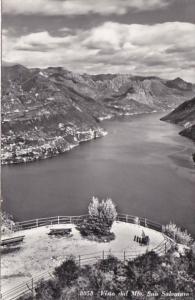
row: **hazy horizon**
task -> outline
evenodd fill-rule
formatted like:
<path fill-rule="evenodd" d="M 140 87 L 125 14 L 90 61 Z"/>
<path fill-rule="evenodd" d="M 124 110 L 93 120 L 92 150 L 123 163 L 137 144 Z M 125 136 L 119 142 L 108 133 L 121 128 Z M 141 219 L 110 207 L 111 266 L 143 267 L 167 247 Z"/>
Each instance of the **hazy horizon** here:
<path fill-rule="evenodd" d="M 173 80 L 179 78 L 189 83 L 195 84 L 195 80 L 193 81 L 187 81 L 182 78 L 183 77 L 178 77 L 168 78 L 170 79 L 161 76 L 161 77 L 154 75 L 144 75 L 129 73 L 109 73 L 111 72 L 103 73 L 98 73 L 74 72 L 74 70 L 71 70 L 61 66 L 53 66 L 51 65 L 43 67 L 43 68 L 38 66 L 30 67 L 23 65 L 25 64 L 16 63 L 18 62 L 12 63 L 8 63 L 4 61 L 2 61 L 2 66 L 9 67 L 17 65 L 20 65 L 25 67 L 29 69 L 39 68 L 43 70 L 43 69 L 52 68 L 62 68 L 73 73 L 76 73 L 82 75 L 86 75 L 84 74 L 91 75 L 124 75 L 128 75 L 134 77 L 138 76 L 139 77 L 144 77 L 149 78 L 153 77 L 158 78 L 164 80 Z"/>

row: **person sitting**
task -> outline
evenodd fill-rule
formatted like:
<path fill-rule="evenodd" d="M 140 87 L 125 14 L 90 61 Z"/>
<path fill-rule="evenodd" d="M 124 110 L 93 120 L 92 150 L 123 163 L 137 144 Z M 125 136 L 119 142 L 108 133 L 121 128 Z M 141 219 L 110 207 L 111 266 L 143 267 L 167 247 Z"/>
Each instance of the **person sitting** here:
<path fill-rule="evenodd" d="M 135 235 L 134 237 L 134 241 L 138 242 L 140 245 L 148 245 L 149 243 L 149 239 L 150 241 L 149 236 L 146 236 L 144 232 L 144 235 L 142 232 L 142 237 L 139 237 Z"/>

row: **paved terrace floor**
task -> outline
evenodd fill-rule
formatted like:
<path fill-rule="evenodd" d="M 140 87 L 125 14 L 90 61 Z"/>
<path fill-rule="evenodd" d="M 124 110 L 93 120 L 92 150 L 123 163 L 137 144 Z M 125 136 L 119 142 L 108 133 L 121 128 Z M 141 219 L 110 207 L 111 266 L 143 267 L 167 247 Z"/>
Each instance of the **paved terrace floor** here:
<path fill-rule="evenodd" d="M 91 256 L 96 256 L 98 252 L 101 258 L 103 251 L 112 253 L 120 258 L 123 258 L 125 250 L 126 255 L 133 254 L 139 255 L 145 253 L 148 248 L 149 251 L 164 241 L 163 234 L 154 230 L 147 228 L 138 225 L 120 222 L 114 222 L 112 229 L 115 235 L 115 240 L 107 243 L 100 243 L 84 239 L 73 224 L 65 224 L 46 226 L 13 233 L 3 237 L 4 238 L 21 235 L 25 235 L 24 242 L 16 248 L 13 252 L 2 254 L 1 269 L 1 277 L 2 291 L 8 290 L 22 282 L 29 280 L 33 276 L 39 275 L 42 272 L 51 271 L 64 260 L 66 256 L 71 254 L 76 256 L 81 255 L 93 254 Z M 49 236 L 48 234 L 51 228 L 69 228 L 72 227 L 72 237 L 63 237 Z M 142 230 L 149 236 L 150 240 L 149 246 L 142 246 L 134 241 L 134 235 L 141 236 Z"/>

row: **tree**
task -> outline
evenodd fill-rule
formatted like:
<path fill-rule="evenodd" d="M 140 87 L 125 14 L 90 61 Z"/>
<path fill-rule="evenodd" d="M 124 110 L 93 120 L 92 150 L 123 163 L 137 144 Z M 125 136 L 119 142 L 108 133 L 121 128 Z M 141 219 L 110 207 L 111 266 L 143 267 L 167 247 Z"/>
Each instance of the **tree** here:
<path fill-rule="evenodd" d="M 117 215 L 116 207 L 112 200 L 109 198 L 100 202 L 98 198 L 94 197 L 93 197 L 88 207 L 89 216 L 93 218 L 99 218 L 110 226 L 111 226 L 116 219 Z"/>
<path fill-rule="evenodd" d="M 102 208 L 101 211 L 103 219 L 105 219 L 106 220 L 108 224 L 112 225 L 112 224 L 116 219 L 117 216 L 116 207 L 111 199 L 110 198 L 106 200 L 104 200 L 106 201 L 102 200 L 101 205 Z"/>
<path fill-rule="evenodd" d="M 110 231 L 111 228 L 113 223 L 116 219 L 117 215 L 116 208 L 115 204 L 113 203 L 111 199 L 101 200 L 100 202 L 97 197 L 93 197 L 88 207 L 88 210 L 89 216 L 82 221 L 78 226 L 77 229 L 80 231 L 81 235 L 87 237 L 91 239 L 98 239 L 98 241 L 104 241 L 113 240 L 114 238 L 114 233 Z"/>
<path fill-rule="evenodd" d="M 88 211 L 90 216 L 93 217 L 98 217 L 99 215 L 99 211 L 100 203 L 98 198 L 94 197 L 93 197 L 88 207 Z"/>

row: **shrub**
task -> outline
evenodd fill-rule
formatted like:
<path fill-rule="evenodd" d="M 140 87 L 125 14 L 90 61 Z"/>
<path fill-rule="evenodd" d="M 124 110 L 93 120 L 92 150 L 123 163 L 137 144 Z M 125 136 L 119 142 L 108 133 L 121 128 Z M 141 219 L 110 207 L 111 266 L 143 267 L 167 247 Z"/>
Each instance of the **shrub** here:
<path fill-rule="evenodd" d="M 97 269 L 95 266 L 91 268 L 89 275 L 89 281 L 90 279 L 89 285 L 92 290 L 96 292 L 100 291 L 102 288 L 105 282 L 105 277 L 104 273 L 101 270 Z"/>
<path fill-rule="evenodd" d="M 10 233 L 12 231 L 11 229 L 14 224 L 15 224 L 13 220 L 13 217 L 9 214 L 6 213 L 2 211 L 0 212 L 1 226 L 1 233 L 4 234 Z"/>
<path fill-rule="evenodd" d="M 101 242 L 107 242 L 114 239 L 115 236 L 114 233 L 110 232 L 110 227 L 107 223 L 103 222 L 100 218 L 94 217 L 90 217 L 89 215 L 89 217 L 79 224 L 77 228 L 80 232 L 82 236 L 87 237 L 87 239 L 91 240 L 95 240 Z"/>
<path fill-rule="evenodd" d="M 37 286 L 35 290 L 36 292 L 36 299 L 45 300 L 59 299 L 61 294 L 61 288 L 59 282 L 55 280 L 49 280 L 45 281 L 41 280 Z"/>
<path fill-rule="evenodd" d="M 60 265 L 61 266 L 55 268 L 55 272 L 54 273 L 57 278 L 63 287 L 64 286 L 69 286 L 71 285 L 73 281 L 77 279 L 79 274 L 79 268 L 75 261 L 76 260 L 72 257 L 70 257 Z"/>
<path fill-rule="evenodd" d="M 115 273 L 117 272 L 118 264 L 119 266 L 119 261 L 115 256 L 109 255 L 106 259 L 102 260 L 99 261 L 98 265 L 97 265 L 99 269 L 105 272 L 112 271 Z"/>
<path fill-rule="evenodd" d="M 175 224 L 171 222 L 169 224 L 165 226 L 165 233 L 176 241 L 176 242 L 187 245 L 191 245 L 193 243 L 193 239 L 191 235 L 186 231 L 188 230 L 183 230 Z"/>
<path fill-rule="evenodd" d="M 192 276 L 193 280 L 195 280 L 195 254 L 194 254 L 192 249 L 190 249 L 186 254 L 186 256 L 182 256 L 180 259 L 178 269 L 179 267 L 180 271 L 184 271 L 185 270 L 188 275 Z"/>
<path fill-rule="evenodd" d="M 61 266 L 57 268 L 57 273 L 56 280 L 41 281 L 36 289 L 36 299 L 41 300 L 61 299 L 72 300 L 76 300 L 80 291 L 94 291 L 94 296 L 81 297 L 81 299 L 108 299 L 106 296 L 100 297 L 100 291 L 104 290 L 113 292 L 117 295 L 121 291 L 129 291 L 128 295 L 125 299 L 131 299 L 131 291 L 140 290 L 145 296 L 149 290 L 150 291 L 159 293 L 159 297 L 154 299 L 161 299 L 161 292 L 166 291 L 190 293 L 190 295 L 194 295 L 195 291 L 194 281 L 195 267 L 195 259 L 193 252 L 189 251 L 186 256 L 179 257 L 175 257 L 173 253 L 168 253 L 164 256 L 159 256 L 154 252 L 151 251 L 131 261 L 127 264 L 120 260 L 112 256 L 98 262 L 94 266 L 89 265 L 78 267 L 73 258 L 70 258 L 64 262 Z M 21 298 L 21 300 L 30 300 L 33 298 Z M 113 298 L 115 299 L 124 299 L 121 296 Z"/>
<path fill-rule="evenodd" d="M 88 219 L 84 220 L 84 222 L 80 224 L 79 230 L 83 236 L 93 235 L 93 234 L 100 237 L 103 235 L 106 236 L 110 234 L 110 226 L 106 223 L 102 222 L 102 220 L 96 217 L 89 217 Z"/>
<path fill-rule="evenodd" d="M 89 276 L 89 289 L 93 290 L 95 295 L 97 295 L 101 291 L 105 290 L 103 291 L 117 292 L 117 285 L 114 279 L 114 273 L 111 271 L 106 273 L 101 271 L 101 270 L 94 266 L 94 267 L 91 268 Z M 102 296 L 99 294 L 97 298 L 94 299 L 108 299 L 104 296 Z M 111 299 L 113 299 L 112 297 Z"/>

